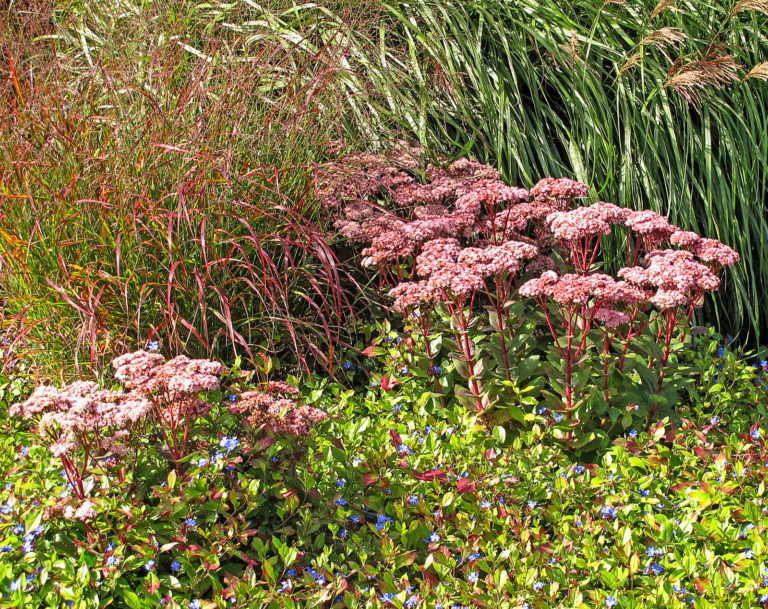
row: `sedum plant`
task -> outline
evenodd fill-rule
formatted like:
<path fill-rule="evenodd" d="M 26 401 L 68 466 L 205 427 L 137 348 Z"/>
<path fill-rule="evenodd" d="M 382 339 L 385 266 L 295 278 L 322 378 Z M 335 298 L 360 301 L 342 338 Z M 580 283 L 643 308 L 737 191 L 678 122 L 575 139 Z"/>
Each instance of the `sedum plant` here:
<path fill-rule="evenodd" d="M 493 168 L 465 159 L 446 164 L 428 164 L 420 175 L 415 158 L 424 156 L 418 149 L 401 148 L 391 158 L 352 154 L 329 166 L 321 181 L 321 194 L 342 236 L 368 245 L 361 251 L 362 265 L 374 269 L 382 289 L 389 288 L 394 306 L 420 334 L 430 368 L 435 366 L 431 344 L 440 332 L 450 336 L 455 364 L 466 381 L 466 391 L 457 390 L 457 396 L 480 413 L 492 405 L 508 407 L 520 376 L 512 373 L 522 362 L 548 377 L 550 389 L 540 391 L 562 427 L 562 439 L 578 447 L 606 438 L 600 416 L 608 411 L 611 425 L 628 409 L 642 417 L 655 416 L 660 405 L 671 406 L 688 380 L 684 374 L 669 375 L 671 360 L 683 346 L 695 308 L 721 284 L 717 272 L 736 263 L 740 256 L 726 245 L 672 225 L 666 218 L 650 210 L 635 211 L 604 202 L 580 207 L 577 202 L 588 194 L 587 186 L 571 179 L 543 178 L 530 191 L 505 185 Z M 545 330 L 532 329 L 536 342 L 524 358 L 516 357 L 517 333 L 525 318 L 535 315 L 542 313 Z M 603 272 L 616 262 L 605 257 L 623 243 L 625 264 L 615 277 Z M 493 339 L 492 348 L 482 345 L 490 335 Z"/>

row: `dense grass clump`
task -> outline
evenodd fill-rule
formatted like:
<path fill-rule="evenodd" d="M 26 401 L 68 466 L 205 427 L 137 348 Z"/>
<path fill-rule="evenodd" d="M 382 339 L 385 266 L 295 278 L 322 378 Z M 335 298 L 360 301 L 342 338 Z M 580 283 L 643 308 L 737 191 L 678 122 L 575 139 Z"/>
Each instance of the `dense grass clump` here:
<path fill-rule="evenodd" d="M 341 51 L 316 45 L 314 55 L 287 40 L 243 36 L 192 5 L 156 3 L 122 7 L 65 5 L 48 14 L 46 35 L 22 46 L 10 40 L 7 49 L 9 113 L 2 114 L 0 162 L 0 290 L 8 339 L 24 340 L 44 358 L 56 357 L 55 367 L 70 358 L 79 367 L 96 373 L 111 356 L 160 333 L 172 352 L 216 356 L 231 361 L 237 354 L 252 359 L 255 346 L 303 368 L 333 365 L 333 345 L 343 337 L 343 324 L 353 298 L 342 286 L 344 274 L 326 240 L 313 200 L 314 163 L 323 159 L 340 131 L 335 118 L 343 101 L 334 85 Z"/>

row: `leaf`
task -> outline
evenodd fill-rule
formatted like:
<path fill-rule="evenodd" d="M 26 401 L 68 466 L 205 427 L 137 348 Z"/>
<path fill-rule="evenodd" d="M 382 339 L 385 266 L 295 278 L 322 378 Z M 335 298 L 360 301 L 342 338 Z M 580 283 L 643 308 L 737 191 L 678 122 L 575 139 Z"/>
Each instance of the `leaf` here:
<path fill-rule="evenodd" d="M 476 489 L 476 482 L 471 481 L 467 478 L 461 478 L 457 484 L 457 489 L 459 493 L 474 492 Z"/>
<path fill-rule="evenodd" d="M 387 392 L 388 392 L 400 383 L 398 380 L 387 375 L 383 375 L 381 381 L 381 387 Z"/>
<path fill-rule="evenodd" d="M 530 377 L 539 364 L 539 355 L 531 355 L 513 367 L 513 376 L 517 379 L 517 384 L 522 386 Z"/>
<path fill-rule="evenodd" d="M 498 425 L 493 428 L 492 437 L 497 440 L 500 444 L 504 444 L 506 437 L 506 430 L 501 426 Z"/>
<path fill-rule="evenodd" d="M 402 554 L 397 557 L 395 563 L 395 568 L 399 569 L 406 566 L 411 566 L 415 561 L 417 554 L 416 550 L 413 550 Z"/>
<path fill-rule="evenodd" d="M 441 470 L 434 469 L 424 473 L 418 473 L 414 471 L 413 476 L 416 480 L 425 481 L 437 480 L 444 483 L 447 479 L 446 473 Z"/>
<path fill-rule="evenodd" d="M 131 609 L 142 609 L 142 604 L 139 598 L 135 593 L 130 590 L 126 588 L 122 590 L 123 599 L 130 608 Z"/>
<path fill-rule="evenodd" d="M 379 346 L 371 345 L 362 351 L 362 354 L 366 356 L 375 358 L 386 354 L 387 350 Z"/>
<path fill-rule="evenodd" d="M 147 589 L 150 595 L 155 593 L 160 587 L 160 582 L 158 578 L 154 572 L 150 572 L 145 581 Z"/>

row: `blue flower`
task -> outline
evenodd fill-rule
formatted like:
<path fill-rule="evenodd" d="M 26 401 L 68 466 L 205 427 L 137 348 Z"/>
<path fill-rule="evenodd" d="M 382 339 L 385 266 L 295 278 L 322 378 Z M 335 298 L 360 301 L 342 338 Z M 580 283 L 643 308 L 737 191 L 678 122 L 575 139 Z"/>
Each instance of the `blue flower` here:
<path fill-rule="evenodd" d="M 189 527 L 195 527 L 197 524 L 196 520 L 193 518 L 189 518 L 185 519 L 185 524 Z"/>
<path fill-rule="evenodd" d="M 490 508 L 491 507 L 491 503 L 489 501 L 485 500 L 484 499 L 481 503 L 481 508 L 486 509 Z"/>
<path fill-rule="evenodd" d="M 172 571 L 174 572 L 178 572 L 181 568 L 181 564 L 178 560 L 174 560 L 171 564 L 170 566 Z"/>
<path fill-rule="evenodd" d="M 347 360 L 343 362 L 342 367 L 346 370 L 354 370 L 354 365 L 351 361 Z"/>
<path fill-rule="evenodd" d="M 583 465 L 576 465 L 574 468 L 574 473 L 578 475 L 584 472 L 585 468 Z"/>
<path fill-rule="evenodd" d="M 144 568 L 146 571 L 150 571 L 155 565 L 157 563 L 153 560 L 149 560 L 146 564 L 145 562 Z"/>
<path fill-rule="evenodd" d="M 159 350 L 159 341 L 155 340 L 151 340 L 147 342 L 146 350 L 151 352 L 155 352 Z"/>
<path fill-rule="evenodd" d="M 414 609 L 418 604 L 418 596 L 414 595 L 412 595 L 405 601 L 404 606 L 407 609 Z"/>
<path fill-rule="evenodd" d="M 533 588 L 534 590 L 539 591 L 543 589 L 545 585 L 544 582 L 540 581 L 536 581 L 538 582 L 534 583 Z"/>
<path fill-rule="evenodd" d="M 611 595 L 612 596 L 608 596 L 605 600 L 605 604 L 607 607 L 612 608 L 617 604 L 617 600 L 615 596 Z"/>
<path fill-rule="evenodd" d="M 633 430 L 630 430 L 629 434 L 628 434 L 630 438 L 635 438 L 638 436 L 638 432 L 636 430 L 632 429 Z"/>
<path fill-rule="evenodd" d="M 753 439 L 758 440 L 761 438 L 761 433 L 759 429 L 755 429 L 750 434 Z"/>
<path fill-rule="evenodd" d="M 414 505 L 418 504 L 419 500 L 419 498 L 415 495 L 410 495 L 408 499 L 408 503 L 412 505 Z"/>
<path fill-rule="evenodd" d="M 663 568 L 660 564 L 656 563 L 655 563 L 651 565 L 650 569 L 654 574 L 658 575 L 662 573 L 663 572 Z"/>
<path fill-rule="evenodd" d="M 195 599 L 195 600 L 190 601 L 189 606 L 188 604 L 189 609 L 199 609 L 201 608 L 201 604 L 199 600 Z"/>
<path fill-rule="evenodd" d="M 345 487 L 346 483 L 347 482 L 343 479 L 339 479 L 336 481 L 336 485 L 341 488 Z"/>
<path fill-rule="evenodd" d="M 395 596 L 391 593 L 384 593 L 381 598 L 382 602 L 387 603 L 392 603 Z"/>
<path fill-rule="evenodd" d="M 432 372 L 437 375 L 441 374 L 442 373 L 442 369 L 441 367 L 437 365 L 432 367 Z"/>
<path fill-rule="evenodd" d="M 435 543 L 439 541 L 440 541 L 441 537 L 440 536 L 437 532 L 432 532 L 428 538 L 426 540 L 427 543 Z"/>
<path fill-rule="evenodd" d="M 542 415 L 546 413 L 547 412 L 547 408 L 543 406 L 539 408 L 538 413 L 538 414 Z"/>
<path fill-rule="evenodd" d="M 4 553 L 11 552 L 14 550 L 13 546 L 9 545 L 5 545 L 1 547 L 0 548 L 0 552 Z"/>
<path fill-rule="evenodd" d="M 340 497 L 340 498 L 336 500 L 336 504 L 340 506 L 343 506 L 347 504 L 347 500 L 342 497 Z"/>
<path fill-rule="evenodd" d="M 401 444 L 398 448 L 398 453 L 406 455 L 412 455 L 413 453 L 411 449 L 406 445 L 405 444 Z"/>
<path fill-rule="evenodd" d="M 751 549 L 747 549 L 744 553 L 746 559 L 753 559 L 754 557 L 754 551 Z"/>
<path fill-rule="evenodd" d="M 221 447 L 228 453 L 236 449 L 240 442 L 236 437 L 229 437 L 225 436 L 220 440 L 219 445 Z"/>
<path fill-rule="evenodd" d="M 201 458 L 196 461 L 197 468 L 198 467 L 204 467 L 208 464 L 208 460 L 204 458 Z"/>
<path fill-rule="evenodd" d="M 528 508 L 531 509 L 535 508 L 537 506 L 537 502 L 532 500 L 528 500 L 526 503 Z"/>
<path fill-rule="evenodd" d="M 474 571 L 467 576 L 468 581 L 473 584 L 477 582 L 478 578 L 478 572 Z"/>
<path fill-rule="evenodd" d="M 109 566 L 113 566 L 117 564 L 118 560 L 116 556 L 112 555 L 107 558 L 106 563 Z"/>
<path fill-rule="evenodd" d="M 355 524 L 359 524 L 360 520 L 360 517 L 355 515 L 351 515 L 350 520 Z"/>
<path fill-rule="evenodd" d="M 600 515 L 604 518 L 613 518 L 617 517 L 617 510 L 611 506 L 603 505 L 600 509 Z"/>
<path fill-rule="evenodd" d="M 25 446 L 22 446 L 20 450 L 20 454 L 25 457 L 28 456 L 29 452 L 29 447 Z"/>
<path fill-rule="evenodd" d="M 345 538 L 348 536 L 348 532 L 347 530 L 342 528 L 339 533 L 340 538 L 344 539 Z"/>
<path fill-rule="evenodd" d="M 561 413 L 555 413 L 554 415 L 554 419 L 557 423 L 558 422 L 562 421 L 564 417 L 563 416 Z"/>
<path fill-rule="evenodd" d="M 235 403 L 237 400 L 237 395 L 235 394 L 229 394 L 227 400 L 231 403 Z"/>
<path fill-rule="evenodd" d="M 719 416 L 714 416 L 710 418 L 710 424 L 713 426 L 718 424 L 719 422 Z"/>

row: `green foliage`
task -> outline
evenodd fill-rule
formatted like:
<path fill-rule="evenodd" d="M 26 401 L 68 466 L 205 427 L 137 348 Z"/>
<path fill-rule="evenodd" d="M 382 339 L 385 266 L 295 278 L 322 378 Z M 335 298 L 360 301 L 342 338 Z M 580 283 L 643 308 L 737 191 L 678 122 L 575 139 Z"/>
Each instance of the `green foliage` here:
<path fill-rule="evenodd" d="M 559 449 L 551 417 L 526 404 L 526 428 L 511 434 L 497 425 L 491 434 L 484 420 L 458 405 L 443 409 L 424 377 L 404 375 L 389 391 L 379 386 L 353 392 L 326 381 L 305 385 L 305 399 L 333 415 L 307 444 L 305 457 L 282 441 L 265 448 L 247 439 L 226 455 L 215 456 L 220 435 L 234 432 L 236 422 L 219 410 L 195 433 L 196 451 L 186 465 L 187 481 L 181 481 L 151 441 L 143 448 L 134 476 L 142 497 L 131 500 L 117 480 L 100 476 L 89 491 L 98 515 L 86 522 L 61 518 L 61 493 L 67 493 L 57 462 L 18 422 L 5 420 L 0 451 L 0 472 L 7 484 L 0 498 L 0 547 L 0 587 L 6 594 L 0 606 L 58 607 L 65 600 L 80 608 L 122 604 L 129 607 L 195 607 L 311 607 L 324 602 L 336 607 L 437 606 L 481 604 L 502 607 L 602 607 L 612 595 L 620 608 L 684 607 L 692 596 L 695 607 L 755 606 L 767 590 L 764 569 L 768 550 L 761 536 L 767 522 L 764 430 L 753 423 L 755 407 L 735 394 L 739 383 L 752 382 L 736 359 L 718 355 L 716 342 L 700 359 L 715 366 L 702 372 L 714 379 L 719 361 L 735 368 L 723 385 L 735 392 L 715 422 L 710 404 L 683 410 L 677 423 L 658 421 L 646 429 L 630 430 L 592 462 Z M 723 395 L 719 387 L 700 385 L 706 395 Z M 31 532 L 31 552 L 21 547 Z"/>

